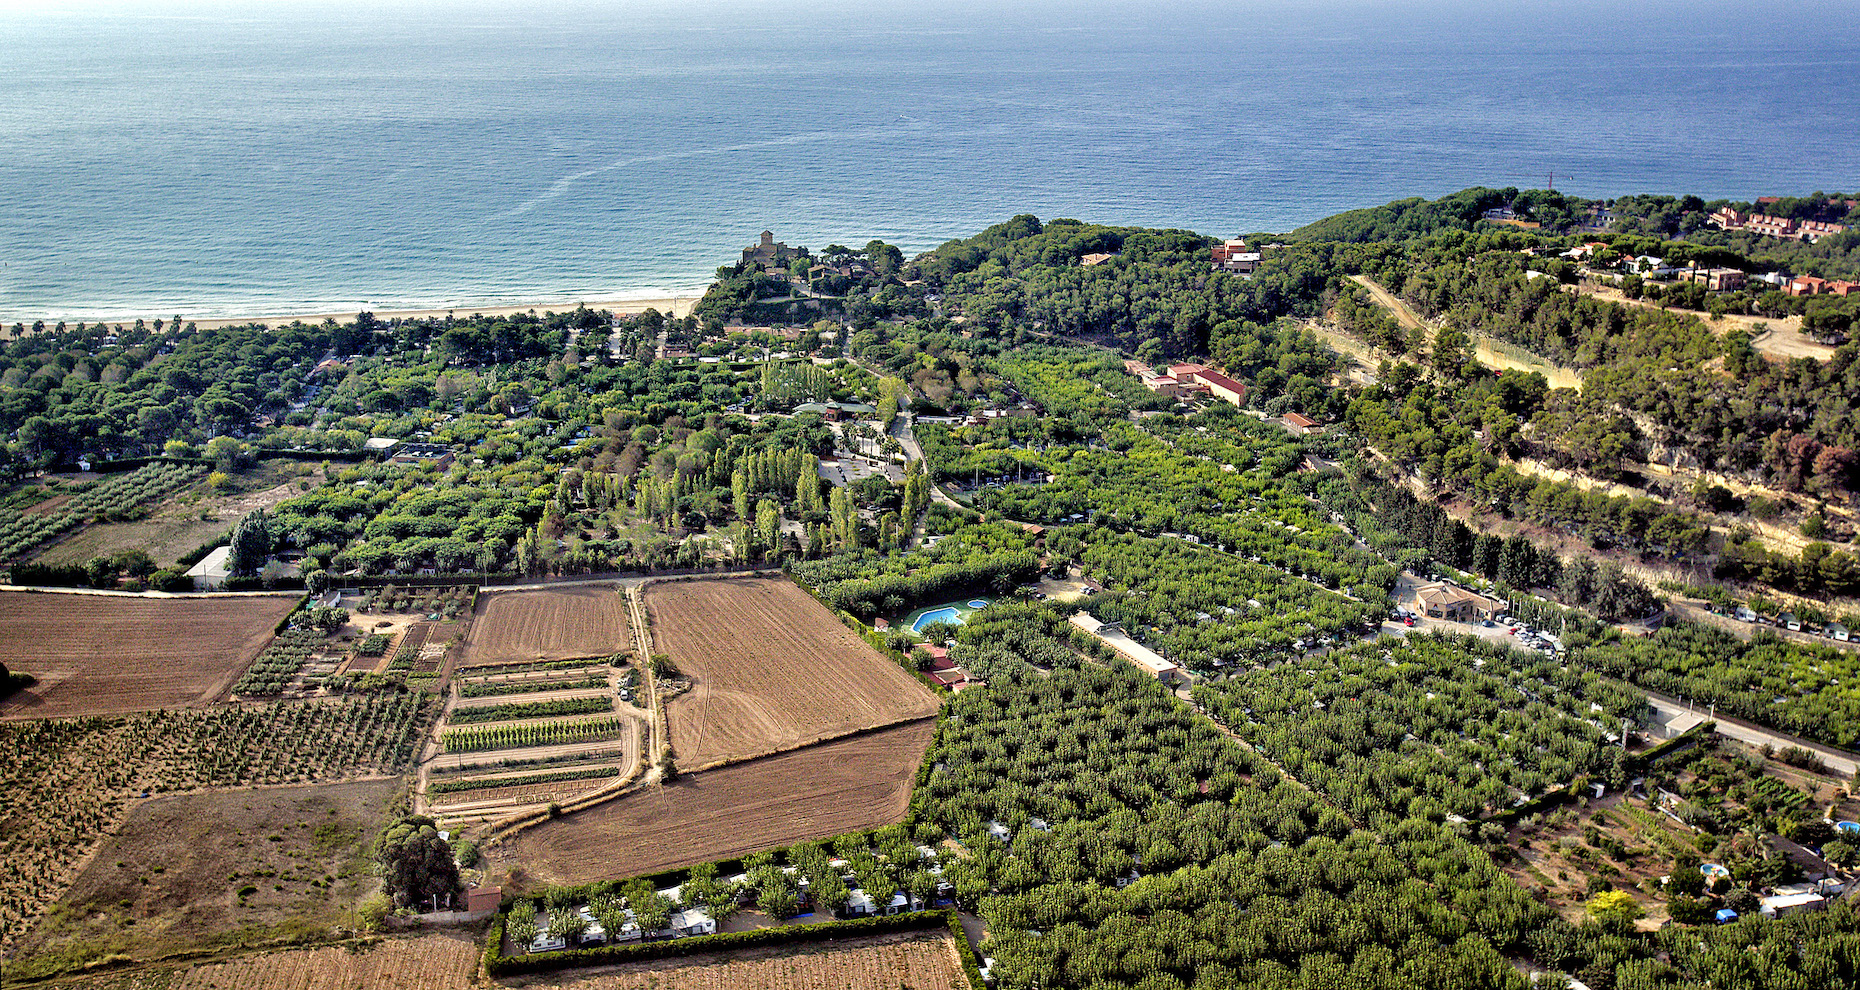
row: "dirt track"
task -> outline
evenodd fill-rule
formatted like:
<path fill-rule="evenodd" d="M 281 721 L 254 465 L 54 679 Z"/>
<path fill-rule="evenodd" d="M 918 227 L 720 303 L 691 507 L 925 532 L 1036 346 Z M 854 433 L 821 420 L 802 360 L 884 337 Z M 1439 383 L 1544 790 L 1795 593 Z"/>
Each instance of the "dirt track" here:
<path fill-rule="evenodd" d="M 567 883 L 631 876 L 735 856 L 809 839 L 900 822 L 907 808 L 911 784 L 934 730 L 934 720 L 927 719 L 857 737 L 811 746 L 790 753 L 685 776 L 528 829 L 494 852 L 496 867 L 520 866 L 538 882 Z"/>
<path fill-rule="evenodd" d="M 668 654 L 694 687 L 668 704 L 673 749 L 678 765 L 687 770 L 791 747 L 814 740 L 930 715 L 939 707 L 934 695 L 894 662 L 878 653 L 799 587 L 784 579 L 729 579 L 654 584 L 645 589 L 657 651 Z"/>
<path fill-rule="evenodd" d="M 1479 335 L 1473 335 L 1476 357 L 1489 367 L 1511 369 L 1542 374 L 1552 388 L 1580 388 L 1582 383 L 1581 372 L 1559 366 L 1521 347 Z M 1350 276 L 1351 280 L 1367 289 L 1376 303 L 1386 309 L 1403 328 L 1429 330 L 1431 326 L 1403 301 L 1376 282 L 1364 276 Z"/>

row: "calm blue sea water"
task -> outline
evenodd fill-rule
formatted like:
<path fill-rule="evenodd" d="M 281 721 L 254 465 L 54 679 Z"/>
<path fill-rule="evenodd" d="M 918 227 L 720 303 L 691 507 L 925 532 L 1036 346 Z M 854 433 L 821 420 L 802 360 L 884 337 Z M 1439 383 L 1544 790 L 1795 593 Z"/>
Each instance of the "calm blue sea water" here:
<path fill-rule="evenodd" d="M 763 228 L 816 248 L 880 237 L 918 251 L 1021 212 L 1232 233 L 1287 229 L 1344 209 L 1479 185 L 1556 186 L 1585 196 L 1658 191 L 1732 197 L 1860 188 L 1860 3 L 1691 2 L 1475 4 L 1053 2 L 671 3 L 153 2 L 0 2 L 0 321 L 182 313 L 199 316 L 641 296 L 697 287 Z"/>

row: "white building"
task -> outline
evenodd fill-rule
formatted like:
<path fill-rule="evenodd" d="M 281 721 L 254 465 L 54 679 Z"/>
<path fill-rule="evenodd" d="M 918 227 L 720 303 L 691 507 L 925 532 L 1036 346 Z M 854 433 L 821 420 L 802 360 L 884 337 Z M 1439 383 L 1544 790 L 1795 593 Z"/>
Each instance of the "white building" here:
<path fill-rule="evenodd" d="M 216 548 L 186 572 L 186 576 L 190 578 L 195 590 L 213 590 L 223 587 L 231 572 L 230 558 L 231 550 L 230 544 Z"/>

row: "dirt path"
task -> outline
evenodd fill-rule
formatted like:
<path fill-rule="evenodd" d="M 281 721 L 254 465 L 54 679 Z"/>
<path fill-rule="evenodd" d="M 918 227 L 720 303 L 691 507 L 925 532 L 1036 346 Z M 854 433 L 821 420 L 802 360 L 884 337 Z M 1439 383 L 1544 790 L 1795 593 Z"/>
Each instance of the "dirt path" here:
<path fill-rule="evenodd" d="M 646 784 L 655 784 L 660 781 L 668 737 L 665 727 L 665 702 L 660 696 L 656 678 L 652 670 L 652 639 L 639 585 L 635 584 L 625 589 L 629 610 L 629 620 L 635 643 L 635 658 L 642 677 L 640 688 L 650 704 L 646 744 L 638 759 L 647 766 Z"/>
<path fill-rule="evenodd" d="M 1560 366 L 1524 348 L 1480 334 L 1471 334 L 1477 359 L 1490 367 L 1510 369 L 1543 375 L 1552 388 L 1570 388 L 1579 390 L 1583 385 L 1580 371 Z M 1364 276 L 1350 276 L 1351 280 L 1369 291 L 1374 301 L 1388 311 L 1405 328 L 1429 331 L 1436 327 L 1424 319 L 1402 300 L 1374 281 Z"/>
<path fill-rule="evenodd" d="M 1664 307 L 1644 299 L 1628 300 L 1617 287 L 1586 284 L 1577 287 L 1578 293 L 1623 305 L 1695 315 L 1709 330 L 1721 334 L 1740 328 L 1750 334 L 1752 347 L 1777 364 L 1802 357 L 1824 360 L 1832 356 L 1836 348 L 1816 342 L 1803 333 L 1799 316 L 1779 318 L 1745 315 L 1714 317 L 1705 312 Z"/>

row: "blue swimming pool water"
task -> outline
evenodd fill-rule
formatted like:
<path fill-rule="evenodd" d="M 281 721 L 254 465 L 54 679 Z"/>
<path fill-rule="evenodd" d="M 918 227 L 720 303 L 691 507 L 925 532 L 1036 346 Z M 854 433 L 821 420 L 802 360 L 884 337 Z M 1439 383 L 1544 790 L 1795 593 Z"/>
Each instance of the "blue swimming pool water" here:
<path fill-rule="evenodd" d="M 965 623 L 958 609 L 952 606 L 947 606 L 923 613 L 912 625 L 912 631 L 920 634 L 925 627 L 936 622 L 944 622 L 959 625 Z"/>

